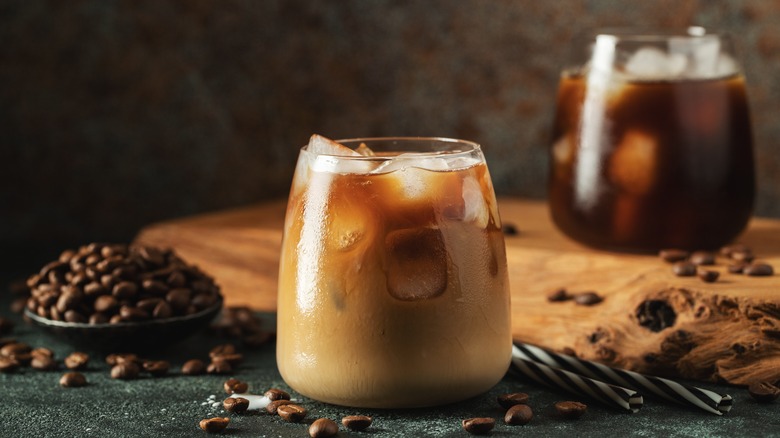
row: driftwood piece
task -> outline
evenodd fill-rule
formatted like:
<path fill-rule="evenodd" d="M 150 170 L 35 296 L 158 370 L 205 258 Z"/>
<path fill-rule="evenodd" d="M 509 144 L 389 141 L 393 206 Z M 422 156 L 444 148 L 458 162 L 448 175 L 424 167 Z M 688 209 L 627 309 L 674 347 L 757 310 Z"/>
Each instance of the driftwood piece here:
<path fill-rule="evenodd" d="M 622 254 L 592 250 L 566 239 L 551 225 L 545 203 L 504 198 L 498 202 L 503 220 L 516 226 L 521 233 L 506 239 L 512 297 L 513 332 L 516 339 L 557 351 L 573 351 L 581 358 L 647 373 L 704 380 L 744 384 L 757 380 L 780 381 L 780 276 L 754 277 L 728 273 L 723 257 L 713 269 L 721 273 L 716 283 L 705 283 L 695 277 L 685 278 L 673 276 L 669 265 L 654 256 Z M 279 202 L 152 225 L 141 231 L 137 238 L 139 242 L 175 248 L 187 259 L 211 273 L 222 286 L 228 305 L 248 305 L 260 310 L 275 310 L 277 269 L 285 202 Z M 740 241 L 752 247 L 758 257 L 780 269 L 780 220 L 754 219 Z M 593 290 L 605 298 L 601 303 L 591 306 L 576 305 L 573 301 L 549 302 L 546 295 L 560 287 L 574 294 Z"/>

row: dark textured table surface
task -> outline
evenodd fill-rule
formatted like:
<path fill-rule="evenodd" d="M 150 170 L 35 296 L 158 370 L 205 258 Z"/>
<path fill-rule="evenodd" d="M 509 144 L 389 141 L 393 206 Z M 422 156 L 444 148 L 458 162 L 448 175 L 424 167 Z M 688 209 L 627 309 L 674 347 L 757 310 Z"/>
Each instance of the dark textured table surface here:
<path fill-rule="evenodd" d="M 57 371 L 38 371 L 28 367 L 11 374 L 0 373 L 0 437 L 72 437 L 77 436 L 128 437 L 207 436 L 198 426 L 200 419 L 216 416 L 230 416 L 232 421 L 224 434 L 232 436 L 273 437 L 308 437 L 306 424 L 285 423 L 281 418 L 257 412 L 240 415 L 226 414 L 220 403 L 226 396 L 221 386 L 229 376 L 182 376 L 179 371 L 183 362 L 192 358 L 206 359 L 211 348 L 226 341 L 209 333 L 200 333 L 159 353 L 146 354 L 149 358 L 170 360 L 172 367 L 169 377 L 153 378 L 146 375 L 137 380 L 125 381 L 111 379 L 103 354 L 92 352 L 89 368 L 85 373 L 89 385 L 82 388 L 62 388 L 58 382 L 65 369 L 61 364 Z M 380 410 L 356 409 L 322 404 L 291 392 L 309 411 L 309 422 L 318 417 L 328 417 L 338 421 L 345 415 L 364 414 L 372 416 L 375 422 L 367 431 L 359 433 L 342 430 L 338 436 L 395 437 L 468 437 L 460 424 L 462 419 L 480 416 L 494 417 L 499 421 L 491 436 L 628 436 L 643 437 L 668 436 L 737 437 L 780 436 L 780 402 L 762 405 L 754 402 L 743 388 L 708 385 L 701 386 L 732 394 L 735 401 L 733 411 L 721 417 L 693 409 L 646 398 L 645 405 L 638 414 L 627 414 L 588 400 L 589 409 L 581 419 L 566 421 L 557 416 L 553 406 L 556 401 L 578 399 L 561 392 L 541 387 L 510 372 L 499 384 L 486 394 L 460 403 L 436 408 L 409 410 Z M 232 376 L 249 383 L 251 393 L 260 394 L 272 386 L 289 390 L 279 375 L 275 363 L 275 345 L 271 343 L 254 350 L 242 349 L 245 359 Z M 49 347 L 60 361 L 76 348 L 23 323 L 19 315 L 11 315 L 8 310 L 8 296 L 4 293 L 1 300 L 0 315 L 10 318 L 17 324 L 11 336 L 34 347 Z M 508 426 L 502 423 L 503 413 L 495 401 L 498 394 L 517 391 L 530 393 L 534 417 L 530 424 L 523 426 Z M 262 315 L 270 322 L 274 315 Z"/>

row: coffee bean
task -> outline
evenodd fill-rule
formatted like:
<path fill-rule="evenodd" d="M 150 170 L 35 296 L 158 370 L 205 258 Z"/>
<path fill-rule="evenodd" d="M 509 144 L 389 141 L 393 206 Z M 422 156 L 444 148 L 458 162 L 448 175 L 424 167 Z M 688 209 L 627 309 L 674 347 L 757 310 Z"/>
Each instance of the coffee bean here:
<path fill-rule="evenodd" d="M 29 345 L 19 342 L 13 342 L 7 344 L 0 348 L 0 356 L 12 356 L 24 353 L 29 353 L 32 349 Z"/>
<path fill-rule="evenodd" d="M 702 281 L 709 283 L 716 282 L 719 277 L 719 273 L 718 271 L 710 270 L 699 270 L 697 274 Z"/>
<path fill-rule="evenodd" d="M 15 359 L 11 357 L 5 356 L 0 356 L 0 372 L 5 373 L 10 373 L 15 371 L 19 368 L 21 364 Z"/>
<path fill-rule="evenodd" d="M 184 287 L 186 283 L 186 279 L 183 273 L 177 270 L 171 273 L 167 278 L 166 282 L 172 289 Z"/>
<path fill-rule="evenodd" d="M 109 320 L 109 324 L 116 324 L 125 322 L 121 317 L 120 315 L 116 314 L 117 315 L 113 315 Z"/>
<path fill-rule="evenodd" d="M 11 320 L 6 318 L 0 317 L 0 336 L 6 335 L 12 333 L 14 328 L 14 324 Z"/>
<path fill-rule="evenodd" d="M 773 267 L 765 263 L 752 263 L 743 269 L 743 274 L 750 276 L 769 276 L 773 275 Z"/>
<path fill-rule="evenodd" d="M 747 262 L 747 263 L 752 262 L 755 258 L 754 254 L 752 252 L 748 251 L 737 251 L 732 253 L 730 257 L 734 260 L 736 261 Z"/>
<path fill-rule="evenodd" d="M 203 430 L 209 433 L 217 433 L 221 432 L 226 429 L 229 423 L 230 419 L 226 417 L 214 417 L 212 418 L 204 419 L 199 422 L 199 427 Z"/>
<path fill-rule="evenodd" d="M 595 305 L 603 301 L 603 298 L 595 292 L 588 292 L 579 293 L 574 295 L 574 302 L 579 305 L 590 306 Z"/>
<path fill-rule="evenodd" d="M 69 310 L 73 310 L 77 308 L 79 304 L 81 304 L 83 297 L 83 293 L 77 289 L 65 291 L 59 297 L 56 304 L 56 308 L 60 313 L 64 313 Z"/>
<path fill-rule="evenodd" d="M 150 314 L 152 313 L 156 306 L 160 303 L 165 302 L 161 298 L 157 297 L 153 297 L 151 298 L 145 298 L 140 300 L 136 303 L 136 307 L 145 311 Z"/>
<path fill-rule="evenodd" d="M 502 233 L 507 236 L 515 236 L 519 234 L 518 230 L 514 224 L 508 223 L 506 223 L 502 225 Z"/>
<path fill-rule="evenodd" d="M 59 382 L 61 386 L 66 387 L 82 387 L 87 385 L 87 381 L 85 376 L 81 373 L 77 372 L 68 372 L 63 374 Z"/>
<path fill-rule="evenodd" d="M 211 349 L 209 353 L 209 357 L 214 357 L 223 355 L 236 353 L 236 347 L 232 344 L 229 343 L 225 344 L 218 345 Z"/>
<path fill-rule="evenodd" d="M 555 403 L 555 408 L 559 414 L 563 417 L 567 419 L 577 419 L 581 417 L 587 410 L 587 406 L 583 403 L 575 401 L 563 401 Z"/>
<path fill-rule="evenodd" d="M 229 412 L 236 413 L 243 413 L 248 409 L 249 405 L 249 400 L 245 398 L 239 397 L 228 397 L 223 402 L 223 408 Z"/>
<path fill-rule="evenodd" d="M 166 375 L 169 370 L 170 366 L 169 361 L 159 360 L 157 361 L 144 361 L 143 366 L 144 370 L 150 374 L 155 377 L 160 377 Z"/>
<path fill-rule="evenodd" d="M 173 311 L 169 304 L 164 301 L 160 301 L 155 307 L 152 312 L 152 317 L 156 319 L 162 319 L 169 318 L 173 315 Z"/>
<path fill-rule="evenodd" d="M 574 297 L 568 294 L 567 290 L 563 288 L 559 288 L 554 290 L 547 294 L 547 300 L 550 302 L 561 302 L 569 300 Z"/>
<path fill-rule="evenodd" d="M 523 425 L 527 424 L 532 420 L 533 416 L 533 412 L 529 405 L 522 404 L 518 404 L 509 408 L 506 413 L 504 417 L 504 422 L 509 425 Z"/>
<path fill-rule="evenodd" d="M 498 404 L 505 409 L 509 409 L 513 406 L 520 404 L 527 404 L 529 400 L 529 395 L 525 393 L 519 392 L 511 393 L 499 395 L 497 399 Z"/>
<path fill-rule="evenodd" d="M 69 310 L 65 312 L 63 317 L 64 321 L 71 323 L 87 323 L 87 318 L 83 315 L 75 310 Z"/>
<path fill-rule="evenodd" d="M 55 369 L 57 365 L 53 358 L 49 356 L 41 355 L 33 355 L 30 364 L 31 367 L 37 370 L 46 371 Z"/>
<path fill-rule="evenodd" d="M 720 250 L 721 255 L 727 257 L 731 257 L 732 254 L 736 252 L 752 252 L 751 248 L 744 244 L 739 243 L 723 246 Z"/>
<path fill-rule="evenodd" d="M 715 265 L 715 257 L 714 253 L 706 251 L 696 251 L 690 255 L 689 261 L 696 265 L 702 266 Z"/>
<path fill-rule="evenodd" d="M 271 388 L 264 393 L 264 396 L 272 401 L 281 400 L 290 400 L 291 398 L 290 394 L 280 389 L 275 388 Z"/>
<path fill-rule="evenodd" d="M 109 365 L 113 366 L 120 363 L 131 362 L 138 364 L 142 362 L 140 358 L 135 354 L 129 353 L 116 353 L 114 354 L 110 354 L 105 358 L 105 362 Z"/>
<path fill-rule="evenodd" d="M 266 407 L 266 411 L 270 414 L 274 415 L 276 414 L 279 407 L 285 405 L 286 405 L 294 403 L 289 400 L 285 400 L 281 399 L 283 400 L 275 400 L 270 402 Z"/>
<path fill-rule="evenodd" d="M 138 378 L 140 373 L 140 369 L 138 365 L 134 362 L 122 362 L 118 363 L 111 368 L 110 374 L 112 379 L 130 380 Z"/>
<path fill-rule="evenodd" d="M 752 398 L 761 403 L 770 403 L 779 398 L 780 396 L 780 388 L 779 388 L 770 382 L 762 381 L 764 382 L 756 382 L 749 385 L 748 390 L 749 393 Z"/>
<path fill-rule="evenodd" d="M 102 313 L 95 313 L 89 316 L 88 323 L 91 324 L 104 324 L 109 322 L 109 317 Z"/>
<path fill-rule="evenodd" d="M 243 355 L 238 353 L 232 354 L 227 354 L 215 356 L 211 357 L 213 362 L 218 361 L 223 361 L 228 363 L 232 366 L 236 366 L 242 362 L 244 357 Z"/>
<path fill-rule="evenodd" d="M 145 291 L 154 295 L 163 295 L 168 292 L 169 288 L 166 284 L 160 281 L 151 279 L 147 279 L 142 282 L 142 287 Z"/>
<path fill-rule="evenodd" d="M 368 416 L 362 415 L 353 415 L 349 416 L 342 417 L 342 424 L 347 428 L 353 431 L 362 431 L 368 428 L 372 423 L 372 418 Z"/>
<path fill-rule="evenodd" d="M 89 357 L 86 353 L 80 352 L 74 352 L 65 358 L 64 362 L 66 367 L 72 370 L 82 370 L 86 369 L 89 361 Z"/>
<path fill-rule="evenodd" d="M 136 321 L 141 321 L 149 319 L 150 317 L 149 313 L 142 309 L 141 308 L 125 305 L 121 307 L 119 313 L 122 319 L 122 320 L 131 322 Z"/>
<path fill-rule="evenodd" d="M 177 289 L 172 289 L 166 294 L 165 298 L 166 300 L 174 310 L 175 312 L 180 313 L 185 313 L 190 303 L 192 297 L 191 290 L 186 288 L 179 288 Z"/>
<path fill-rule="evenodd" d="M 214 360 L 206 367 L 206 372 L 209 374 L 215 374 L 222 375 L 232 373 L 233 368 L 229 362 L 222 360 Z"/>
<path fill-rule="evenodd" d="M 93 307 L 95 312 L 104 313 L 108 313 L 113 311 L 119 307 L 119 303 L 115 297 L 110 295 L 103 295 L 97 297 L 94 302 Z"/>
<path fill-rule="evenodd" d="M 134 283 L 126 281 L 117 283 L 113 288 L 112 293 L 113 296 L 120 300 L 127 299 L 131 299 L 135 297 L 137 293 L 137 285 Z"/>
<path fill-rule="evenodd" d="M 182 374 L 187 375 L 202 375 L 206 370 L 206 364 L 202 361 L 198 359 L 192 359 L 184 363 L 181 370 Z"/>
<path fill-rule="evenodd" d="M 665 261 L 671 263 L 678 262 L 686 259 L 690 254 L 686 251 L 678 249 L 664 249 L 659 252 L 659 257 Z"/>
<path fill-rule="evenodd" d="M 338 426 L 335 421 L 328 418 L 319 418 L 312 423 L 309 428 L 308 431 L 311 438 L 325 438 L 332 437 L 338 434 Z"/>
<path fill-rule="evenodd" d="M 248 392 L 248 384 L 237 379 L 231 378 L 224 382 L 223 386 L 224 390 L 227 394 L 243 394 Z"/>
<path fill-rule="evenodd" d="M 673 273 L 677 276 L 684 277 L 695 276 L 697 271 L 696 265 L 690 262 L 684 261 L 680 261 L 682 262 L 677 262 L 673 264 L 672 269 Z"/>
<path fill-rule="evenodd" d="M 464 430 L 471 434 L 480 435 L 487 434 L 493 429 L 495 425 L 495 421 L 493 418 L 485 417 L 481 417 L 479 418 L 473 418 L 462 420 L 462 426 Z"/>
<path fill-rule="evenodd" d="M 729 264 L 727 268 L 728 272 L 731 273 L 738 274 L 743 273 L 744 268 L 748 265 L 747 264 L 743 262 L 734 262 L 736 263 Z"/>
<path fill-rule="evenodd" d="M 277 407 L 277 413 L 284 421 L 296 423 L 301 421 L 305 418 L 308 413 L 306 409 L 299 405 L 295 404 L 288 404 Z"/>

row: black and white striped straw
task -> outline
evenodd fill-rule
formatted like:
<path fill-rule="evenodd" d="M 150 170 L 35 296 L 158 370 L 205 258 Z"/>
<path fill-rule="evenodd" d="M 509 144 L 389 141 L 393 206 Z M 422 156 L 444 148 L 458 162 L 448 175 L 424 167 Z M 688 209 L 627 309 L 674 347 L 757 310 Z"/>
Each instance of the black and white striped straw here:
<path fill-rule="evenodd" d="M 550 387 L 563 389 L 575 394 L 596 399 L 606 404 L 618 407 L 636 414 L 643 405 L 643 397 L 634 390 L 614 385 L 579 375 L 575 373 L 555 368 L 546 365 L 526 358 L 516 345 L 513 349 L 512 361 L 518 371 L 530 378 Z"/>
<path fill-rule="evenodd" d="M 718 394 L 712 391 L 658 377 L 645 375 L 635 372 L 609 367 L 599 363 L 583 360 L 567 355 L 552 353 L 543 349 L 529 344 L 515 343 L 513 353 L 514 357 L 583 375 L 600 381 L 607 382 L 640 391 L 646 394 L 654 394 L 665 399 L 686 405 L 693 406 L 718 415 L 722 415 L 730 410 L 733 403 L 731 396 Z"/>

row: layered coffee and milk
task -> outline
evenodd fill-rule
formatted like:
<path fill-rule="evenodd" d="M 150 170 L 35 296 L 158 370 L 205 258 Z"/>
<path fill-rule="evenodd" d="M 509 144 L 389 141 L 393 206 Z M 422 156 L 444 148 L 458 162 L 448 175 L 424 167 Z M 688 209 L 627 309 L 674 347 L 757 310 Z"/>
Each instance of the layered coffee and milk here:
<path fill-rule="evenodd" d="M 288 204 L 279 281 L 277 362 L 283 378 L 294 390 L 317 400 L 342 405 L 385 408 L 426 406 L 462 400 L 490 389 L 506 373 L 511 353 L 509 292 L 504 244 L 494 193 L 485 161 L 477 144 L 430 139 L 369 140 L 353 150 L 314 135 L 310 144 L 301 151 Z M 409 152 L 425 148 L 425 153 Z"/>

